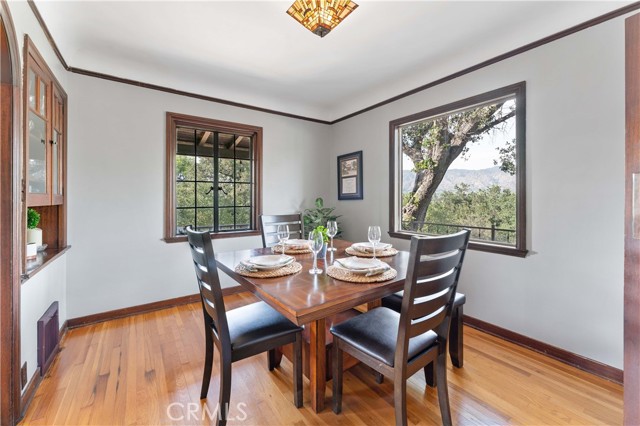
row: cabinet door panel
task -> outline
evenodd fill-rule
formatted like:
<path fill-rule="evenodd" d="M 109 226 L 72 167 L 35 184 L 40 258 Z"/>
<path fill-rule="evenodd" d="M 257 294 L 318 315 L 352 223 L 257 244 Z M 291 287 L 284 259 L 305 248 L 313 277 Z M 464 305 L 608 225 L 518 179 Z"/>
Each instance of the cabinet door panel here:
<path fill-rule="evenodd" d="M 47 194 L 47 153 L 46 122 L 40 117 L 30 110 L 28 125 L 28 168 L 29 174 L 28 189 L 29 193 L 36 194 Z"/>
<path fill-rule="evenodd" d="M 51 189 L 52 197 L 52 204 L 56 205 L 64 202 L 63 194 L 64 176 L 64 151 L 65 147 L 64 120 L 64 102 L 62 97 L 58 91 L 54 88 L 53 95 L 53 106 L 52 104 L 53 116 L 52 142 L 51 149 L 51 167 L 52 171 L 51 175 L 52 183 Z"/>

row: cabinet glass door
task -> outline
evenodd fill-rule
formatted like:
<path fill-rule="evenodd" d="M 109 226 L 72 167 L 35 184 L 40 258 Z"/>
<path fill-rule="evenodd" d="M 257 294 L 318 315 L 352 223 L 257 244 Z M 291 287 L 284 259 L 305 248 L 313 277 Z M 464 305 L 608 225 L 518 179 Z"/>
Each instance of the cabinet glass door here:
<path fill-rule="evenodd" d="M 31 111 L 29 111 L 28 131 L 29 139 L 28 152 L 29 156 L 28 160 L 29 180 L 29 192 L 35 194 L 47 194 L 47 164 L 46 121 Z"/>
<path fill-rule="evenodd" d="M 58 91 L 54 89 L 53 108 L 53 126 L 51 152 L 51 167 L 52 171 L 51 175 L 52 183 L 52 204 L 63 204 L 63 174 L 64 167 L 63 163 L 64 157 L 63 153 L 64 145 L 64 103 L 62 98 Z"/>

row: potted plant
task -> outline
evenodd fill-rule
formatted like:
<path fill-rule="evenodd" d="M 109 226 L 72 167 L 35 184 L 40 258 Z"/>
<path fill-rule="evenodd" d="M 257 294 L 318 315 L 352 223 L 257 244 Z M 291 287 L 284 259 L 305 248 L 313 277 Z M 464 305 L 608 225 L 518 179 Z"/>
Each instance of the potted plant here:
<path fill-rule="evenodd" d="M 329 239 L 328 233 L 326 227 L 321 225 L 315 228 L 316 231 L 322 234 L 324 245 L 323 243 L 323 247 L 317 255 L 318 260 L 319 259 L 325 259 L 326 256 L 327 246 Z"/>
<path fill-rule="evenodd" d="M 315 200 L 315 208 L 305 209 L 303 217 L 305 233 L 305 238 L 308 238 L 308 232 L 321 226 L 326 227 L 328 221 L 335 221 L 339 216 L 332 214 L 336 207 L 324 207 L 323 198 L 319 197 Z M 340 236 L 341 232 L 339 228 L 336 236 Z"/>
<path fill-rule="evenodd" d="M 40 214 L 32 208 L 28 208 L 27 213 L 27 258 L 32 258 L 36 256 L 38 247 L 42 246 L 42 229 L 38 228 L 37 227 L 40 221 Z"/>

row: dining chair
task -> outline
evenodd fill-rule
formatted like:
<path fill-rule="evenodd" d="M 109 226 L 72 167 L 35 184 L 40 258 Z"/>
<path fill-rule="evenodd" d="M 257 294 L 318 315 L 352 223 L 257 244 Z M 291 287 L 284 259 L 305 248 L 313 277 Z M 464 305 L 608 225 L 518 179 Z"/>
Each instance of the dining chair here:
<path fill-rule="evenodd" d="M 271 360 L 276 349 L 288 344 L 293 344 L 294 405 L 299 408 L 303 406 L 302 373 L 302 328 L 294 324 L 264 302 L 259 302 L 231 310 L 227 312 L 225 308 L 210 232 L 197 232 L 187 226 L 187 233 L 201 298 L 205 328 L 205 340 L 206 352 L 201 395 L 201 399 L 206 399 L 211 377 L 215 346 L 220 354 L 220 385 L 218 426 L 225 425 L 230 400 L 231 380 L 231 363 L 268 351 L 268 359 Z M 268 370 L 272 370 L 276 367 L 270 361 Z"/>
<path fill-rule="evenodd" d="M 381 374 L 393 380 L 394 386 L 395 424 L 407 425 L 406 390 L 406 380 L 422 368 L 427 376 L 430 372 L 426 367 L 434 362 L 436 366 L 438 400 L 443 424 L 451 426 L 451 419 L 446 372 L 446 351 L 453 301 L 469 238 L 469 230 L 464 230 L 454 234 L 435 237 L 412 237 L 407 275 L 400 313 L 385 307 L 379 307 L 331 328 L 334 337 L 333 356 L 333 410 L 336 414 L 342 411 L 342 368 L 343 352 L 348 353 Z"/>
<path fill-rule="evenodd" d="M 277 226 L 281 224 L 288 225 L 290 233 L 290 238 L 295 238 L 304 239 L 304 226 L 302 213 L 294 213 L 296 214 L 274 215 L 261 215 L 260 218 L 263 248 L 271 247 L 279 243 L 279 240 L 277 234 Z"/>

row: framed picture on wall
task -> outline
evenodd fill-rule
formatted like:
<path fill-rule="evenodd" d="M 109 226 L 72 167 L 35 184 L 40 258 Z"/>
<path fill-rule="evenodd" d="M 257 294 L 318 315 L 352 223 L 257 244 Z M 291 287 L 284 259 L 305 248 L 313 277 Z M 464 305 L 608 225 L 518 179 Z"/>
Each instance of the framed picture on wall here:
<path fill-rule="evenodd" d="M 362 151 L 358 151 L 352 153 L 341 155 L 337 157 L 338 191 L 338 200 L 359 200 L 363 199 L 363 194 Z"/>

